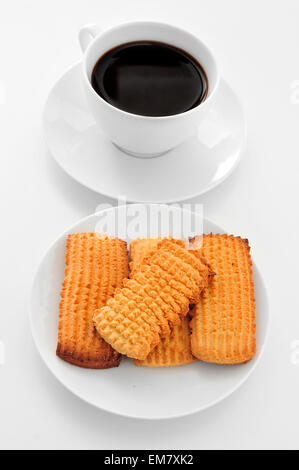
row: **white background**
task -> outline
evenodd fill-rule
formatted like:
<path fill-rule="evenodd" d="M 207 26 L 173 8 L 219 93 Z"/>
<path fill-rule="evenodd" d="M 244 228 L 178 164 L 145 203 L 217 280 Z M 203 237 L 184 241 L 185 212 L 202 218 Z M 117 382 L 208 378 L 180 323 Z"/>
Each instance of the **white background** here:
<path fill-rule="evenodd" d="M 295 94 L 292 86 L 299 88 L 299 0 L 104 0 L 0 0 L 0 156 L 1 160 L 0 327 L 0 340 L 5 344 L 5 362 L 0 367 L 0 448 L 67 448 L 102 449 L 167 448 L 171 449 L 254 448 L 298 448 L 299 390 L 299 355 L 292 354 L 292 342 L 299 340 L 299 262 L 298 258 L 299 140 L 299 93 Z M 62 172 L 51 158 L 44 144 L 41 127 L 41 115 L 44 103 L 51 86 L 68 67 L 81 58 L 76 34 L 80 26 L 88 22 L 99 22 L 104 28 L 129 19 L 156 19 L 177 24 L 196 34 L 211 47 L 219 61 L 223 75 L 239 95 L 244 105 L 248 121 L 249 139 L 244 158 L 236 172 L 223 184 L 208 194 L 195 200 L 204 204 L 205 215 L 234 234 L 239 234 L 249 238 L 255 260 L 263 273 L 268 289 L 272 322 L 269 342 L 261 362 L 245 385 L 222 403 L 200 414 L 172 421 L 148 422 L 120 418 L 94 409 L 73 396 L 55 380 L 40 359 L 32 341 L 28 321 L 28 300 L 34 271 L 43 253 L 59 234 L 79 219 L 93 212 L 97 205 L 108 200 L 78 185 Z"/>

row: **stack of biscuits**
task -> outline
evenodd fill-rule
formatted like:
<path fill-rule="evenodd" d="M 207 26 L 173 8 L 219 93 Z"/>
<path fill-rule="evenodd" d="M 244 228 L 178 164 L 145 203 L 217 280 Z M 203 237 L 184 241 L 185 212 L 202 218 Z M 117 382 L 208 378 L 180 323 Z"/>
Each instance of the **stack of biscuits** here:
<path fill-rule="evenodd" d="M 175 366 L 192 363 L 198 360 L 220 364 L 237 364 L 246 362 L 252 358 L 256 352 L 255 331 L 255 307 L 252 265 L 248 241 L 231 235 L 210 234 L 190 239 L 188 243 L 170 238 L 147 238 L 134 240 L 130 246 L 130 263 L 126 241 L 96 233 L 76 233 L 68 236 L 66 248 L 66 269 L 61 294 L 59 317 L 57 355 L 69 363 L 86 368 L 101 369 L 118 366 L 123 356 L 133 358 L 136 366 L 157 367 Z"/>

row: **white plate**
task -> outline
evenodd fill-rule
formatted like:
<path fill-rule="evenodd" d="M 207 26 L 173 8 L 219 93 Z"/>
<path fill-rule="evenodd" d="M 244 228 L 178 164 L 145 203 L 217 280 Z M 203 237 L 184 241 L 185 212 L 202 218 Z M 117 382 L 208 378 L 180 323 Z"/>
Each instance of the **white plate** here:
<path fill-rule="evenodd" d="M 245 145 L 246 135 L 244 114 L 239 100 L 224 80 L 221 81 L 216 102 L 209 114 L 198 130 L 198 134 L 175 149 L 160 157 L 147 159 L 135 158 L 124 153 L 118 149 L 99 131 L 87 107 L 83 93 L 80 72 L 80 63 L 70 69 L 55 85 L 49 95 L 44 112 L 44 132 L 48 146 L 57 163 L 73 178 L 90 189 L 113 198 L 124 196 L 131 202 L 153 202 L 168 203 L 184 200 L 205 193 L 225 180 L 237 166 Z"/>
<path fill-rule="evenodd" d="M 184 366 L 158 369 L 146 368 L 137 368 L 131 360 L 124 360 L 118 368 L 103 370 L 89 370 L 70 365 L 55 356 L 56 350 L 59 294 L 64 273 L 65 241 L 69 233 L 95 230 L 97 223 L 103 216 L 103 212 L 84 218 L 61 235 L 49 249 L 42 260 L 35 277 L 32 291 L 30 315 L 32 332 L 37 348 L 47 366 L 63 385 L 80 398 L 98 408 L 121 415 L 135 418 L 154 419 L 172 418 L 187 415 L 207 408 L 219 402 L 236 390 L 248 377 L 255 367 L 261 356 L 267 335 L 269 317 L 266 291 L 261 275 L 254 263 L 254 271 L 257 323 L 257 355 L 246 364 L 231 366 L 222 366 L 199 362 Z M 208 220 L 204 220 L 204 232 L 223 233 L 223 229 Z M 126 216 L 126 210 L 123 206 L 107 210 Z M 169 212 L 180 211 L 181 209 L 166 206 Z M 113 230 L 108 228 L 107 232 L 113 234 Z"/>

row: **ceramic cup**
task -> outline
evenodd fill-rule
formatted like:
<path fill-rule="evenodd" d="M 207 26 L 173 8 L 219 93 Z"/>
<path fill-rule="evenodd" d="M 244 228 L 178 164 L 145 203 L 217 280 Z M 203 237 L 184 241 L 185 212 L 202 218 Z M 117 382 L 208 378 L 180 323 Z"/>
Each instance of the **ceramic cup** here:
<path fill-rule="evenodd" d="M 171 25 L 155 22 L 129 22 L 103 31 L 96 25 L 86 25 L 79 31 L 79 39 L 83 54 L 82 66 L 83 84 L 88 104 L 97 124 L 112 142 L 123 151 L 131 155 L 141 157 L 151 157 L 160 155 L 174 148 L 196 133 L 199 125 L 205 117 L 213 104 L 219 83 L 219 76 L 217 64 L 212 54 L 205 44 L 195 36 L 184 30 Z M 196 107 L 186 112 L 170 116 L 154 117 L 137 115 L 123 111 L 109 104 L 96 93 L 91 84 L 91 76 L 94 66 L 100 57 L 113 48 L 121 44 L 141 40 L 149 40 L 163 42 L 177 47 L 186 51 L 198 61 L 204 69 L 208 78 L 208 97 Z"/>

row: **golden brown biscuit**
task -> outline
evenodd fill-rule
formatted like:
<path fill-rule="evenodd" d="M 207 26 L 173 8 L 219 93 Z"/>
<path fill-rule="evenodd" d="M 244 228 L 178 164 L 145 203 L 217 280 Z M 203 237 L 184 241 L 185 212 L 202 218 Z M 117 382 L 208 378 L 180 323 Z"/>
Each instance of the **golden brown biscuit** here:
<path fill-rule="evenodd" d="M 117 287 L 122 287 L 123 279 L 128 277 L 128 257 L 126 243 L 116 238 L 109 238 L 96 233 L 76 233 L 68 236 L 66 247 L 66 261 L 65 276 L 61 292 L 58 333 L 57 356 L 72 364 L 86 368 L 102 369 L 119 366 L 121 358 L 120 354 L 112 349 L 96 332 L 92 319 L 95 310 L 106 304 L 108 298 L 112 296 Z"/>
<path fill-rule="evenodd" d="M 135 271 L 139 271 L 142 264 L 143 259 L 147 256 L 153 251 L 157 248 L 158 244 L 162 239 L 160 236 L 155 238 L 139 238 L 131 242 L 130 247 L 131 262 L 130 263 L 130 276 L 131 278 Z"/>
<path fill-rule="evenodd" d="M 190 363 L 198 360 L 194 357 L 191 352 L 190 332 L 189 325 L 190 318 L 188 314 L 187 316 L 183 318 L 180 324 L 174 327 L 169 336 L 162 338 L 158 345 L 152 350 L 144 361 L 135 360 L 135 364 L 138 366 L 156 367 L 177 366 Z M 130 246 L 131 260 L 130 266 L 131 270 L 131 277 L 135 271 L 140 270 L 144 257 L 148 256 L 157 246 L 161 238 L 148 238 L 138 239 L 132 242 Z"/>
<path fill-rule="evenodd" d="M 118 289 L 114 297 L 108 301 L 106 306 L 96 311 L 94 317 L 95 326 L 100 335 L 119 352 L 135 359 L 144 360 L 150 352 L 159 342 L 161 338 L 169 335 L 172 328 L 179 323 L 189 310 L 189 304 L 197 302 L 203 288 L 208 285 L 210 270 L 204 261 L 194 255 L 175 241 L 166 239 L 159 242 L 157 249 L 152 252 L 150 256 L 145 258 L 139 271 L 134 273 L 130 280 L 125 280 L 123 289 Z"/>
<path fill-rule="evenodd" d="M 146 359 L 142 361 L 135 359 L 135 363 L 137 366 L 156 367 L 170 367 L 184 365 L 197 361 L 197 359 L 192 355 L 190 337 L 190 326 L 189 328 L 190 318 L 188 314 L 187 316 L 183 318 L 179 325 L 175 326 L 168 337 L 162 338 L 159 343 L 149 354 Z"/>
<path fill-rule="evenodd" d="M 256 351 L 255 328 L 255 305 L 252 266 L 248 241 L 235 236 L 209 234 L 204 236 L 203 242 L 202 253 L 216 273 L 215 277 L 204 291 L 193 311 L 193 317 L 190 324 L 192 330 L 191 341 L 192 354 L 202 361 L 222 364 L 236 364 L 246 362 L 252 358 Z"/>

